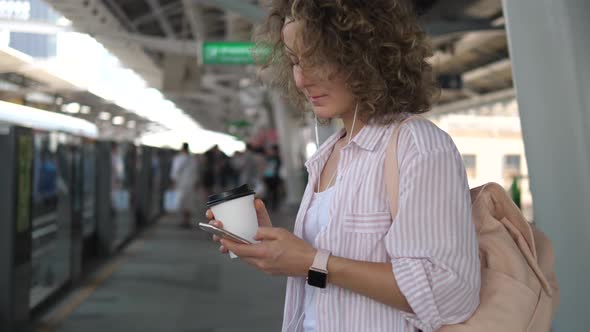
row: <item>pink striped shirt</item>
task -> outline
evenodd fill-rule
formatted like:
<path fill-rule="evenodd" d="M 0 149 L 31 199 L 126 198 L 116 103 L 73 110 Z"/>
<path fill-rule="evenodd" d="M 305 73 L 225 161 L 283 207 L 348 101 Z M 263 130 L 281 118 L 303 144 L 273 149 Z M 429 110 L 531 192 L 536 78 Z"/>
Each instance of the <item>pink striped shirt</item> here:
<path fill-rule="evenodd" d="M 392 223 L 383 172 L 386 146 L 395 126 L 367 125 L 354 137 L 349 145 L 343 148 L 338 166 L 338 182 L 331 207 L 329 224 L 316 238 L 314 247 L 330 250 L 333 255 L 361 261 L 380 262 L 391 262 L 397 283 L 416 314 L 406 313 L 353 292 L 330 284 L 318 293 L 316 305 L 317 332 L 368 331 L 434 331 L 443 325 L 462 322 L 469 318 L 479 304 L 480 268 L 477 239 L 472 221 L 469 188 L 461 156 L 451 138 L 430 121 L 419 118 L 408 122 L 401 128 L 398 146 L 398 156 L 400 177 L 398 214 Z M 306 163 L 309 179 L 296 220 L 294 234 L 302 238 L 303 224 L 319 174 L 323 168 L 336 142 L 345 132 L 340 131 L 329 138 Z M 283 331 L 301 331 L 305 278 L 289 277 L 287 284 Z"/>

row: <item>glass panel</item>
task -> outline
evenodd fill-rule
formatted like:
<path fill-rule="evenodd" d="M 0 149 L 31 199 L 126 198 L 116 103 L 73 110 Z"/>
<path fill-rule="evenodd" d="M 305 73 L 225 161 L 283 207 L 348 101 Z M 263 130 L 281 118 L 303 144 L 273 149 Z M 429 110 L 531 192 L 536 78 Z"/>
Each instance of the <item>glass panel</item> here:
<path fill-rule="evenodd" d="M 134 156 L 135 151 L 132 145 L 126 144 L 117 145 L 113 143 L 111 158 L 111 191 L 112 213 L 114 219 L 115 235 L 114 247 L 117 247 L 127 239 L 133 231 L 134 227 L 134 212 L 131 207 L 131 193 L 134 183 Z"/>
<path fill-rule="evenodd" d="M 520 170 L 520 155 L 506 155 L 504 158 L 504 167 L 508 169 L 519 170 Z"/>
<path fill-rule="evenodd" d="M 476 156 L 471 154 L 464 154 L 462 156 L 466 171 L 468 177 L 472 179 L 476 177 Z"/>
<path fill-rule="evenodd" d="M 506 183 L 511 183 L 515 177 L 521 176 L 521 155 L 505 155 L 504 158 L 503 176 Z"/>
<path fill-rule="evenodd" d="M 30 298 L 30 304 L 33 308 L 68 280 L 70 273 L 70 259 L 71 237 L 70 233 L 71 213 L 68 185 L 71 162 L 68 148 L 58 142 L 58 136 L 54 133 L 45 133 L 37 132 L 34 136 L 33 191 L 32 221 L 33 225 L 32 238 L 32 278 Z"/>
<path fill-rule="evenodd" d="M 95 180 L 96 172 L 95 174 L 96 157 L 94 144 L 88 142 L 83 145 L 82 155 L 82 190 L 83 194 L 82 215 L 83 220 L 82 223 L 84 237 L 90 237 L 96 231 L 95 192 L 95 187 L 96 185 Z"/>
<path fill-rule="evenodd" d="M 152 169 L 151 173 L 152 177 L 151 190 L 152 195 L 151 202 L 151 208 L 150 219 L 160 214 L 161 198 L 161 178 L 160 161 L 157 150 L 151 150 L 151 165 Z"/>

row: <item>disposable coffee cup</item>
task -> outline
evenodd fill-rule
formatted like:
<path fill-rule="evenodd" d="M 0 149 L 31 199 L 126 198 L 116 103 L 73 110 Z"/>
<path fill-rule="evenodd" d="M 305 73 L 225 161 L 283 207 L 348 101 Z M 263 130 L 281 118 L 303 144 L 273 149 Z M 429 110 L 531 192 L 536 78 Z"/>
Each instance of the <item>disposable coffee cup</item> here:
<path fill-rule="evenodd" d="M 239 187 L 217 194 L 208 197 L 207 207 L 211 209 L 216 219 L 222 222 L 224 229 L 254 243 L 254 238 L 258 230 L 258 222 L 256 212 L 254 205 L 255 192 L 246 184 Z M 232 259 L 237 257 L 234 253 L 230 252 L 230 256 Z"/>

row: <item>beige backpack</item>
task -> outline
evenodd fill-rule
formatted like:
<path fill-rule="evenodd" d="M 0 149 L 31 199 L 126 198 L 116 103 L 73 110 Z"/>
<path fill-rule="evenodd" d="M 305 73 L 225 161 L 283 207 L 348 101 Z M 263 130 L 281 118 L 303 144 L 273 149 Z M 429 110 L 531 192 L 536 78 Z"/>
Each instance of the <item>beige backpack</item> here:
<path fill-rule="evenodd" d="M 503 187 L 496 183 L 489 183 L 471 190 L 472 210 L 472 219 L 476 227 L 478 239 L 481 264 L 481 279 L 480 304 L 473 316 L 464 323 L 444 326 L 438 331 L 443 332 L 519 332 L 523 331 L 538 332 L 550 331 L 551 323 L 559 301 L 559 289 L 554 270 L 554 253 L 550 240 L 539 230 L 527 221 L 507 194 Z M 386 183 L 392 216 L 397 215 L 399 177 L 397 157 L 397 145 L 400 129 L 404 123 L 414 117 L 409 117 L 399 124 L 392 135 L 386 152 L 385 169 Z"/>

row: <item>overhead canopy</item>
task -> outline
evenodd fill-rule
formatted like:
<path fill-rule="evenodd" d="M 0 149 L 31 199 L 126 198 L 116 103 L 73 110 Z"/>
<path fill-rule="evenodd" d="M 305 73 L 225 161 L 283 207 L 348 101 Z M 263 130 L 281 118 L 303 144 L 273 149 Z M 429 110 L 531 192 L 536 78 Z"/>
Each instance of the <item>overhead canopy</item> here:
<path fill-rule="evenodd" d="M 93 123 L 78 118 L 41 110 L 26 106 L 0 101 L 0 122 L 8 123 L 36 129 L 52 131 L 57 131 L 90 138 L 98 138 L 98 129 Z"/>
<path fill-rule="evenodd" d="M 103 131 L 107 130 L 106 134 L 115 139 L 132 139 L 139 133 L 159 127 L 149 120 L 114 103 L 88 90 L 80 83 L 64 77 L 64 72 L 54 72 L 47 62 L 36 60 L 26 54 L 6 46 L 0 46 L 0 92 L 6 101 L 12 99 L 30 103 L 49 111 L 59 113 L 63 111 L 61 104 L 65 105 L 71 103 L 79 104 L 74 116 L 90 123 L 99 124 Z M 100 119 L 104 112 L 109 113 L 109 118 L 120 116 L 125 119 L 126 126 L 112 126 L 110 121 L 106 122 Z"/>
<path fill-rule="evenodd" d="M 41 63 L 37 63 L 28 55 L 6 46 L 0 46 L 0 73 L 18 73 L 23 75 L 44 85 L 46 90 L 54 92 L 80 90 L 80 87 L 76 84 L 66 79 L 59 75 L 52 73 L 49 68 Z"/>
<path fill-rule="evenodd" d="M 218 131 L 228 131 L 227 122 L 253 119 L 251 115 L 246 115 L 245 108 L 265 108 L 262 104 L 244 105 L 241 100 L 245 94 L 256 100 L 256 91 L 247 89 L 254 76 L 255 69 L 248 66 L 203 65 L 199 53 L 204 41 L 251 41 L 253 26 L 265 16 L 264 1 L 248 0 L 101 0 L 89 1 L 67 0 L 46 0 L 72 22 L 74 28 L 93 35 L 122 60 L 125 65 L 137 71 L 151 86 L 159 89 L 205 128 Z M 432 62 L 438 73 L 456 75 L 462 82 L 460 89 L 451 89 L 444 86 L 439 105 L 447 104 L 444 108 L 435 107 L 435 112 L 457 109 L 448 104 L 486 96 L 512 89 L 512 78 L 500 0 L 413 0 L 421 14 L 421 23 L 426 31 L 432 35 L 436 51 Z"/>

